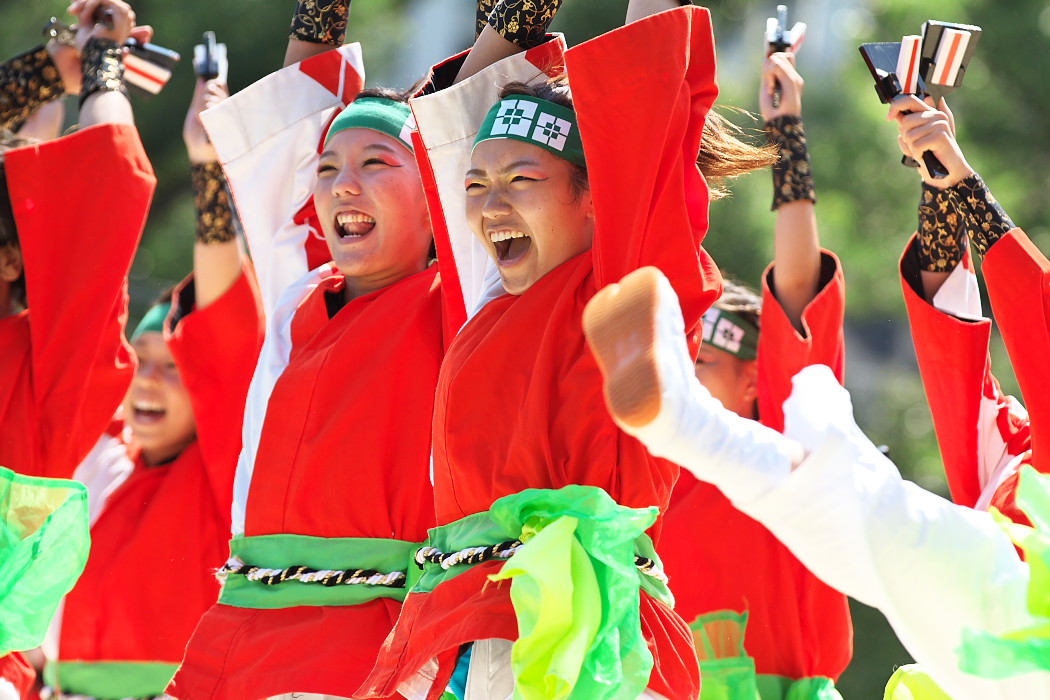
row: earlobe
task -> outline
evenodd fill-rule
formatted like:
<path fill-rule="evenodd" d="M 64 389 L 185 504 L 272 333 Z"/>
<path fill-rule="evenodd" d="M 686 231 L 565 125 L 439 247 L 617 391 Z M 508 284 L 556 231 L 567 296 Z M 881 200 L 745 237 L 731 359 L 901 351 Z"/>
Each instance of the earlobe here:
<path fill-rule="evenodd" d="M 744 379 L 744 393 L 748 402 L 752 402 L 758 399 L 758 369 L 757 360 L 750 360 L 746 362 L 743 375 Z"/>
<path fill-rule="evenodd" d="M 23 262 L 20 250 L 12 244 L 0 249 L 0 280 L 8 282 L 14 282 L 20 278 L 23 270 Z"/>

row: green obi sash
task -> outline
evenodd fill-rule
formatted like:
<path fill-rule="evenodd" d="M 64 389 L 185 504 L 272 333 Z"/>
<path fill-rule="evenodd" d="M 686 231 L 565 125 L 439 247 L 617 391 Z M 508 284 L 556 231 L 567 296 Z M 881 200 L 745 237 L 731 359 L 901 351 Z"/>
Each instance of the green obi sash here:
<path fill-rule="evenodd" d="M 48 626 L 62 598 L 75 584 L 86 564 L 90 544 L 87 491 L 83 484 L 69 480 L 26 477 L 0 466 L 0 654 L 34 648 L 42 642 Z"/>
<path fill-rule="evenodd" d="M 45 668 L 44 681 L 50 688 L 61 688 L 64 695 L 83 696 L 102 700 L 132 698 L 163 698 L 165 689 L 178 668 L 178 664 L 123 662 L 66 662 L 49 663 Z"/>
<path fill-rule="evenodd" d="M 511 580 L 510 595 L 518 621 L 519 637 L 512 647 L 512 666 L 515 677 L 515 697 L 525 700 L 544 698 L 597 700 L 616 697 L 637 697 L 647 686 L 654 661 L 640 630 L 640 589 L 670 606 L 674 606 L 651 541 L 644 532 L 657 520 L 658 508 L 633 509 L 621 506 L 599 487 L 572 485 L 556 490 L 530 489 L 496 500 L 489 511 L 475 514 L 433 530 L 415 558 L 422 568 L 412 577 L 410 593 L 426 593 L 484 560 L 506 559 L 501 571 L 488 577 L 493 581 Z"/>
<path fill-rule="evenodd" d="M 225 578 L 219 600 L 221 604 L 244 608 L 273 609 L 301 606 L 343 606 L 358 605 L 380 598 L 403 601 L 406 594 L 406 569 L 415 567 L 410 565 L 417 543 L 391 539 L 349 538 L 331 538 L 286 534 L 259 536 L 236 536 L 230 541 L 231 559 L 220 573 Z"/>
<path fill-rule="evenodd" d="M 699 700 L 842 700 L 832 680 L 826 677 L 811 677 L 796 679 L 769 674 L 757 674 L 754 661 L 745 651 L 744 644 L 748 614 L 729 610 L 719 610 L 700 616 L 690 624 L 700 664 L 702 686 Z"/>

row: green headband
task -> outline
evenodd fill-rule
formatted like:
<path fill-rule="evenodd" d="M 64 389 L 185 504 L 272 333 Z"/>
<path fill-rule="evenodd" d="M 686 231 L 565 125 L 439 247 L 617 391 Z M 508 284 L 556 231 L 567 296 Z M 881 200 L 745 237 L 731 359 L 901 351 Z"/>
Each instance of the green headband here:
<path fill-rule="evenodd" d="M 529 96 L 515 95 L 502 100 L 491 108 L 484 120 L 474 142 L 474 146 L 485 140 L 505 138 L 517 140 L 544 148 L 555 155 L 581 167 L 586 166 L 582 141 L 576 121 L 576 115 L 572 110 L 549 101 Z"/>
<path fill-rule="evenodd" d="M 171 302 L 165 302 L 156 305 L 149 309 L 136 327 L 131 337 L 131 342 L 137 340 L 143 333 L 150 332 L 163 332 L 164 323 L 171 310 L 172 306 Z"/>
<path fill-rule="evenodd" d="M 386 134 L 397 139 L 412 151 L 411 133 L 417 128 L 409 104 L 381 97 L 365 97 L 357 99 L 340 112 L 331 125 L 325 138 L 326 145 L 336 133 L 352 128 L 366 128 Z"/>
<path fill-rule="evenodd" d="M 757 356 L 759 330 L 755 325 L 741 315 L 734 312 L 715 307 L 711 307 L 703 316 L 703 341 L 736 357 L 743 360 L 754 360 Z"/>

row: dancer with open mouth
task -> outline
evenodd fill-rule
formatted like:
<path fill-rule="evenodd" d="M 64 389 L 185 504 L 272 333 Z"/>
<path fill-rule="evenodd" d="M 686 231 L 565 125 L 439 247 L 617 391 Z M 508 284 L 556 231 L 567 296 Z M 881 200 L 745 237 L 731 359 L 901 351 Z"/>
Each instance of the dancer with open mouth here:
<path fill-rule="evenodd" d="M 415 557 L 420 571 L 365 690 L 374 698 L 399 690 L 438 698 L 450 674 L 466 671 L 465 698 L 545 697 L 553 688 L 572 697 L 697 697 L 701 684 L 689 630 L 674 609 L 654 546 L 678 467 L 651 457 L 612 423 L 602 407 L 601 377 L 579 329 L 584 305 L 602 286 L 644 263 L 658 264 L 676 284 L 694 326 L 718 293 L 719 274 L 700 244 L 707 228 L 708 190 L 696 162 L 701 148 L 734 156 L 709 159 L 726 173 L 743 172 L 768 162 L 766 154 L 728 138 L 706 119 L 717 92 L 710 16 L 701 8 L 679 8 L 649 16 L 565 52 L 567 83 L 511 58 L 444 92 L 412 101 L 430 168 L 435 230 L 446 276 L 446 294 L 462 294 L 468 314 L 441 367 L 434 421 L 434 478 L 438 525 Z M 630 3 L 629 11 L 672 8 L 680 3 Z"/>
<path fill-rule="evenodd" d="M 203 116 L 228 176 L 259 275 L 268 318 L 267 337 L 248 397 L 242 450 L 234 486 L 233 533 L 220 600 L 202 617 L 168 693 L 182 698 L 254 698 L 306 693 L 355 698 L 400 610 L 412 553 L 434 522 L 433 492 L 429 476 L 434 392 L 447 341 L 439 264 L 433 264 L 431 224 L 413 146 L 414 119 L 406 99 L 417 90 L 362 89 L 363 73 L 360 45 L 342 46 L 350 3 L 302 1 L 297 9 L 284 67 Z M 434 84 L 452 80 L 480 57 L 523 50 L 490 26 L 467 55 L 438 69 Z"/>

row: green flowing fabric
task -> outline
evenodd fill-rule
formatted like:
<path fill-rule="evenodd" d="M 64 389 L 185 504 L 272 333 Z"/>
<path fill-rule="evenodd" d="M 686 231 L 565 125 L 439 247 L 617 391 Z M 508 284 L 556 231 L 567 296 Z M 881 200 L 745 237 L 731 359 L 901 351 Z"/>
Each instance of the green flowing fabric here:
<path fill-rule="evenodd" d="M 1029 611 L 1038 622 L 1028 627 L 997 636 L 985 630 L 965 629 L 960 653 L 960 668 L 966 672 L 993 679 L 1006 678 L 1033 671 L 1050 671 L 1050 476 L 1043 476 L 1026 464 L 1021 471 L 1016 499 L 1018 505 L 1032 521 L 1034 528 L 1014 523 L 995 511 L 993 515 L 1014 541 L 1023 551 L 1031 573 L 1027 601 Z"/>
<path fill-rule="evenodd" d="M 35 648 L 42 642 L 47 628 L 62 598 L 75 584 L 86 564 L 90 544 L 87 491 L 82 484 L 68 480 L 26 477 L 0 466 L 0 655 L 8 652 Z"/>
<path fill-rule="evenodd" d="M 899 668 L 893 675 L 887 685 L 884 696 L 884 700 L 952 700 L 949 696 L 939 687 L 922 667 L 918 665 L 907 665 Z"/>
<path fill-rule="evenodd" d="M 508 529 L 520 529 L 523 545 L 491 581 L 511 579 L 511 597 L 519 623 L 519 638 L 512 647 L 516 700 L 537 700 L 637 698 L 646 688 L 654 661 L 640 630 L 639 574 L 634 563 L 636 541 L 657 520 L 658 508 L 634 509 L 621 506 L 600 488 L 574 485 L 557 490 L 530 489 L 495 501 L 489 512 L 493 520 Z"/>

